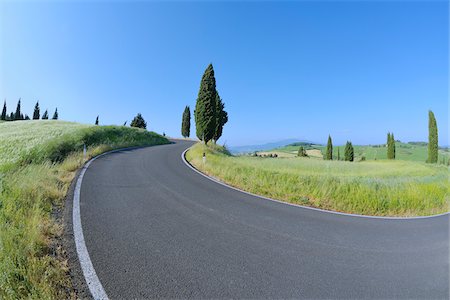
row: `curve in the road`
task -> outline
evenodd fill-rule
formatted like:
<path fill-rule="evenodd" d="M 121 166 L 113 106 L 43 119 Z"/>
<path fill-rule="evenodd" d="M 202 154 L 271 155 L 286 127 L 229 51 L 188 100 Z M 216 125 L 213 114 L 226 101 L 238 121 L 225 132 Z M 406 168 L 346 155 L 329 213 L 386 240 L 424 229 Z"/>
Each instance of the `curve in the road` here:
<path fill-rule="evenodd" d="M 291 206 L 242 193 L 206 179 L 186 166 L 179 157 L 192 143 L 178 142 L 174 144 L 113 153 L 98 159 L 85 172 L 80 191 L 80 220 L 83 225 L 84 241 L 99 280 L 110 298 L 331 298 L 449 298 L 449 267 L 449 215 L 431 218 L 408 220 L 392 220 L 358 218 Z"/>

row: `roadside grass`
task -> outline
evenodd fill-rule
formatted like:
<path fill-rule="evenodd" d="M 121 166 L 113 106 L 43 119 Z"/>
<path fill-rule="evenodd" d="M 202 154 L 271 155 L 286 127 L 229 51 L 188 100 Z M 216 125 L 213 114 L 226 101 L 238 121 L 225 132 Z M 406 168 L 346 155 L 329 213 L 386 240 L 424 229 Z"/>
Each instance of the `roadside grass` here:
<path fill-rule="evenodd" d="M 267 158 L 244 156 L 231 156 L 221 151 L 217 151 L 218 146 L 211 148 L 198 143 L 189 150 L 186 155 L 188 161 L 198 169 L 231 185 L 253 193 L 276 199 L 307 206 L 336 211 L 368 215 L 387 216 L 420 216 L 437 214 L 449 211 L 449 167 L 441 165 L 432 165 L 420 162 L 402 161 L 367 161 L 361 162 L 327 161 L 309 158 Z M 202 160 L 202 152 L 206 153 L 206 164 Z"/>
<path fill-rule="evenodd" d="M 52 215 L 56 208 L 62 208 L 65 196 L 78 168 L 88 159 L 111 149 L 134 146 L 145 146 L 169 143 L 167 139 L 155 133 L 139 129 L 116 126 L 90 126 L 58 121 L 19 121 L 0 124 L 0 293 L 0 299 L 60 299 L 75 298 L 71 290 L 71 283 L 67 272 L 68 268 L 64 256 L 64 250 L 55 242 L 62 234 L 63 228 Z M 83 144 L 87 144 L 87 158 L 83 158 Z"/>

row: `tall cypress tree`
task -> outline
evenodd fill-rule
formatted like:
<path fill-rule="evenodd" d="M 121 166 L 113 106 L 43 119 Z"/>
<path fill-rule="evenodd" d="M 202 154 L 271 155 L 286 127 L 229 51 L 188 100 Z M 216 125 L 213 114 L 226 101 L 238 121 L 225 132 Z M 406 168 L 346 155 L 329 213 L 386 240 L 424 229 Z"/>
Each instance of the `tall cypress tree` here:
<path fill-rule="evenodd" d="M 40 118 L 40 111 L 39 102 L 37 102 L 34 109 L 33 116 L 33 120 L 39 120 Z"/>
<path fill-rule="evenodd" d="M 391 148 L 392 158 L 390 159 L 395 159 L 396 157 L 396 148 L 394 135 L 395 134 L 391 133 Z"/>
<path fill-rule="evenodd" d="M 35 120 L 39 120 L 40 118 L 40 110 L 39 101 L 37 101 L 37 103 L 35 105 L 33 113 L 33 118 L 31 119 Z"/>
<path fill-rule="evenodd" d="M 98 127 L 99 123 L 99 114 L 96 118 L 95 122 L 95 126 L 96 124 Z M 124 126 L 125 126 L 125 125 L 124 124 Z"/>
<path fill-rule="evenodd" d="M 42 120 L 48 120 L 49 116 L 48 115 L 48 110 L 45 110 L 44 114 L 42 116 Z"/>
<path fill-rule="evenodd" d="M 216 142 L 221 136 L 223 132 L 223 127 L 228 121 L 228 114 L 224 109 L 224 104 L 217 91 L 216 92 L 216 127 L 215 132 L 213 137 L 213 141 Z"/>
<path fill-rule="evenodd" d="M 14 119 L 16 120 L 20 120 L 22 119 L 21 108 L 21 99 L 19 99 L 16 109 L 16 111 L 14 115 Z"/>
<path fill-rule="evenodd" d="M 347 141 L 345 148 L 345 161 L 354 161 L 354 150 L 351 142 Z"/>
<path fill-rule="evenodd" d="M 190 118 L 191 120 L 190 110 L 189 106 L 186 106 L 183 112 L 182 119 L 182 125 L 181 132 L 183 137 L 186 138 L 190 136 Z"/>
<path fill-rule="evenodd" d="M 59 117 L 57 108 L 56 108 L 52 118 L 52 120 L 58 120 L 58 116 Z"/>
<path fill-rule="evenodd" d="M 2 120 L 6 120 L 7 118 L 7 110 L 6 101 L 5 99 L 3 108 L 2 112 L 1 117 L 0 119 Z"/>
<path fill-rule="evenodd" d="M 206 69 L 202 77 L 199 90 L 196 106 L 194 113 L 196 125 L 196 133 L 197 137 L 205 143 L 205 144 L 214 137 L 216 126 L 216 83 L 214 75 L 214 70 L 211 63 Z"/>
<path fill-rule="evenodd" d="M 326 151 L 326 155 L 325 159 L 328 160 L 332 160 L 333 158 L 333 149 L 331 136 L 329 134 L 327 145 Z"/>
<path fill-rule="evenodd" d="M 388 133 L 387 136 L 387 159 L 393 159 L 393 155 L 392 142 L 392 138 L 391 133 Z"/>
<path fill-rule="evenodd" d="M 337 160 L 340 161 L 340 151 L 338 146 L 337 151 Z"/>
<path fill-rule="evenodd" d="M 437 163 L 438 159 L 438 134 L 437 123 L 433 112 L 430 109 L 429 114 L 429 126 L 428 124 L 429 130 L 428 152 L 428 157 L 427 162 L 430 163 Z"/>

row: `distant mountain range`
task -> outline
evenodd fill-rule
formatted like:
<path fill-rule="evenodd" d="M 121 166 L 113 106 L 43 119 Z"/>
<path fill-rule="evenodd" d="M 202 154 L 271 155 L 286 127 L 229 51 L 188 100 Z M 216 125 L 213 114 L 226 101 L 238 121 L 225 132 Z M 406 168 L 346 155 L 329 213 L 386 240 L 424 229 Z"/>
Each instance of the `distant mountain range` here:
<path fill-rule="evenodd" d="M 231 153 L 235 154 L 244 153 L 249 153 L 257 151 L 261 151 L 270 150 L 281 147 L 291 144 L 296 143 L 310 143 L 312 142 L 302 140 L 294 139 L 284 139 L 286 140 L 281 140 L 276 142 L 272 142 L 258 145 L 234 146 L 232 146 L 228 147 Z"/>

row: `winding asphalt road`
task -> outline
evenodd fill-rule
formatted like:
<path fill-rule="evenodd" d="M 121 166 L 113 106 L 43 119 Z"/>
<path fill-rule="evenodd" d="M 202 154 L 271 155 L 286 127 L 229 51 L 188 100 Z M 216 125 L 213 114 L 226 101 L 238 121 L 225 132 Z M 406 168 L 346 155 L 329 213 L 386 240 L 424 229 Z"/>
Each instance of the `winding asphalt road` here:
<path fill-rule="evenodd" d="M 110 299 L 135 298 L 320 298 L 392 298 L 449 299 L 449 216 L 409 220 L 395 220 L 373 219 L 332 214 L 265 200 L 230 189 L 207 179 L 187 167 L 181 159 L 181 153 L 192 143 L 179 142 L 173 144 L 112 153 L 94 161 L 85 173 L 81 188 L 81 218 L 86 245 L 96 273 Z"/>

